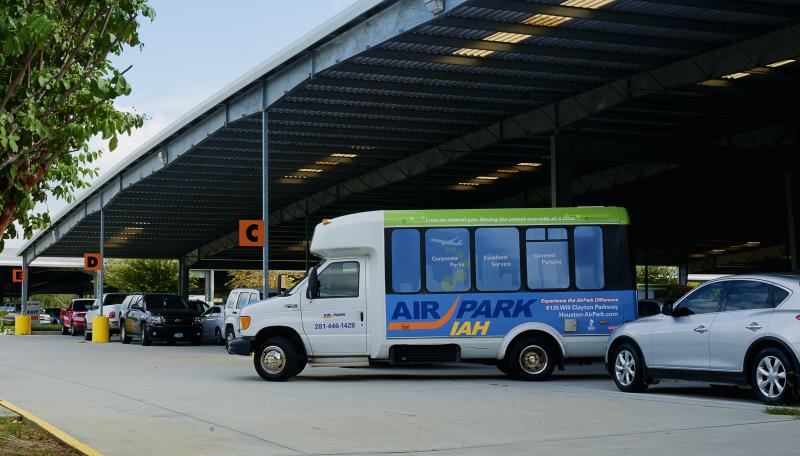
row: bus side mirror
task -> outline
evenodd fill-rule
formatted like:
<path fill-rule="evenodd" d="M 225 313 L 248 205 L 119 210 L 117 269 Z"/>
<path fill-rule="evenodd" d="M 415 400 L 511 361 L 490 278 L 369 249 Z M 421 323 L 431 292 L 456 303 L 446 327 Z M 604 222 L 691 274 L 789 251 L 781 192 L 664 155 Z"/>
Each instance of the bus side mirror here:
<path fill-rule="evenodd" d="M 317 272 L 317 268 L 315 267 L 310 270 L 308 278 L 308 282 L 306 294 L 308 299 L 313 299 L 319 296 L 319 291 L 320 283 L 318 279 Z"/>

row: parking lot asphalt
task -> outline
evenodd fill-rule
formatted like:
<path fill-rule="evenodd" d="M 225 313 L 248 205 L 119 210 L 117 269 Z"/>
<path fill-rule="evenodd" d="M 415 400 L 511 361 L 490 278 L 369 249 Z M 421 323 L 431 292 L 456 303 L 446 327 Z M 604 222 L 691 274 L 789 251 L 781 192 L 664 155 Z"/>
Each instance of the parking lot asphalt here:
<path fill-rule="evenodd" d="M 121 345 L 115 337 L 110 344 L 93 344 L 67 336 L 0 337 L 0 397 L 35 414 L 107 455 L 315 455 L 344 454 L 527 455 L 560 453 L 573 455 L 668 454 L 797 454 L 800 443 L 800 421 L 766 414 L 748 390 L 712 390 L 705 385 L 682 382 L 662 383 L 645 394 L 621 394 L 598 365 L 571 368 L 548 382 L 532 383 L 510 380 L 493 367 L 464 365 L 427 368 L 382 368 L 364 369 L 308 368 L 298 377 L 286 383 L 266 383 L 257 376 L 250 358 L 229 355 L 219 346 Z"/>

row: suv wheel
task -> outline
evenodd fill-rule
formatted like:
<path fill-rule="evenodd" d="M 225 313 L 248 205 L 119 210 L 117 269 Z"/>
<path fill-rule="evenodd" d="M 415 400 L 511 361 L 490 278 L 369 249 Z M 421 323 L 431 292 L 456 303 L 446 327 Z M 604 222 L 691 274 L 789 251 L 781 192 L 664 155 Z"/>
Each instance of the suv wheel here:
<path fill-rule="evenodd" d="M 265 340 L 260 343 L 255 351 L 254 362 L 255 369 L 264 380 L 271 381 L 284 381 L 299 372 L 297 368 L 298 360 L 297 352 L 293 344 L 289 341 L 280 337 L 273 337 Z"/>
<path fill-rule="evenodd" d="M 794 385 L 791 378 L 792 366 L 788 358 L 783 351 L 775 348 L 767 348 L 757 355 L 752 366 L 751 379 L 753 388 L 760 400 L 769 405 L 789 404 L 795 401 Z"/>
<path fill-rule="evenodd" d="M 637 349 L 627 343 L 623 343 L 614 351 L 612 361 L 613 372 L 612 374 L 614 382 L 619 390 L 625 392 L 644 392 L 648 386 L 645 380 L 644 363 Z"/>
<path fill-rule="evenodd" d="M 77 329 L 73 326 L 71 326 L 70 329 L 70 336 L 74 336 L 73 337 L 78 335 L 78 333 Z"/>
<path fill-rule="evenodd" d="M 151 345 L 151 339 L 148 332 L 147 331 L 147 327 L 144 323 L 141 327 L 141 345 L 143 346 L 147 346 Z"/>
<path fill-rule="evenodd" d="M 67 335 L 69 333 L 69 329 L 67 327 L 62 325 L 61 332 L 62 335 Z"/>
<path fill-rule="evenodd" d="M 556 365 L 557 354 L 550 341 L 542 337 L 536 336 L 530 336 L 522 339 L 515 344 L 506 354 L 503 361 L 505 368 L 515 377 L 525 380 L 544 380 L 550 377 Z"/>
<path fill-rule="evenodd" d="M 92 339 L 92 332 L 85 330 L 84 333 L 84 340 L 87 341 L 91 341 Z"/>
<path fill-rule="evenodd" d="M 235 337 L 235 333 L 232 327 L 227 327 L 229 328 L 226 328 L 225 336 L 227 341 L 233 340 Z"/>
<path fill-rule="evenodd" d="M 121 322 L 120 325 L 121 329 L 120 330 L 120 334 L 121 342 L 124 344 L 128 344 L 132 341 L 132 337 L 128 335 L 127 331 L 123 322 Z"/>

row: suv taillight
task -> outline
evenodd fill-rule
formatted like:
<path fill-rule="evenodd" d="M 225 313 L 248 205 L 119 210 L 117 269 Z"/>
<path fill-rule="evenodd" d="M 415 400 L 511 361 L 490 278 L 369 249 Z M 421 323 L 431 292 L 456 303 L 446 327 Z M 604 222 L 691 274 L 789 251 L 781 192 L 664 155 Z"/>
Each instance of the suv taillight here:
<path fill-rule="evenodd" d="M 116 315 L 114 311 L 110 311 L 108 315 L 109 318 L 115 318 Z"/>

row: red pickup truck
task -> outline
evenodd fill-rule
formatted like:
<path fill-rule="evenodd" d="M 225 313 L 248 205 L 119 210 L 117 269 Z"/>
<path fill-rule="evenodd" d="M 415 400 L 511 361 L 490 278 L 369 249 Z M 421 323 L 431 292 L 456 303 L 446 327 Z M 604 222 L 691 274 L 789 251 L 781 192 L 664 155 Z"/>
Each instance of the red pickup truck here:
<path fill-rule="evenodd" d="M 69 335 L 76 336 L 85 331 L 86 327 L 86 314 L 94 302 L 93 298 L 80 298 L 71 300 L 66 309 L 61 309 L 60 314 L 60 318 L 62 325 L 62 335 L 71 334 Z"/>

